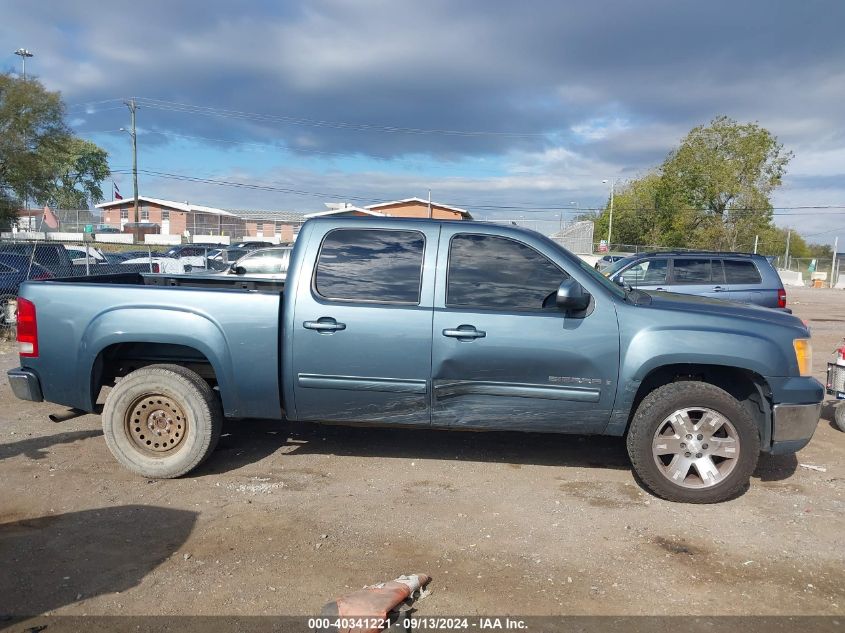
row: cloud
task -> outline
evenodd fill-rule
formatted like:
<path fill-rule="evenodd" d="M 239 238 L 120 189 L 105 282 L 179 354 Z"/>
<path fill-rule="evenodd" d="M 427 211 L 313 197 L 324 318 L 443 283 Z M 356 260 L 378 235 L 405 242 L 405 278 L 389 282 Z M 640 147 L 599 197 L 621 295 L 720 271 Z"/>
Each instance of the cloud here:
<path fill-rule="evenodd" d="M 495 194 L 507 200 L 539 205 L 550 195 L 602 202 L 601 178 L 638 175 L 659 162 L 690 128 L 721 114 L 765 124 L 796 155 L 792 175 L 777 200 L 816 195 L 800 184 L 810 177 L 845 175 L 845 108 L 845 44 L 840 33 L 845 4 L 828 2 L 772 3 L 767 1 L 688 3 L 652 0 L 629 3 L 598 0 L 588 3 L 481 1 L 312 0 L 242 4 L 199 0 L 102 3 L 94 0 L 58 3 L 5 2 L 0 39 L 30 47 L 37 53 L 29 66 L 49 87 L 62 90 L 67 102 L 83 104 L 133 95 L 170 102 L 141 104 L 138 124 L 151 131 L 212 138 L 187 159 L 186 169 L 206 163 L 203 151 L 218 165 L 231 158 L 228 169 L 263 178 L 273 167 L 252 165 L 232 149 L 232 142 L 285 145 L 305 161 L 323 151 L 328 166 L 290 170 L 290 161 L 276 166 L 316 184 L 347 182 L 351 191 L 378 187 L 377 161 L 390 161 L 391 190 L 405 197 L 434 182 L 483 200 Z M 81 133 L 116 129 L 126 124 L 126 112 L 117 101 L 72 109 L 70 116 L 85 115 Z M 372 160 L 355 174 L 333 174 L 331 154 L 352 154 Z M 493 162 L 497 175 L 459 177 L 482 160 Z M 257 117 L 187 110 L 173 102 L 262 115 Z M 399 169 L 408 156 L 427 163 L 415 177 Z M 845 200 L 845 186 L 832 181 L 824 196 Z M 422 133 L 418 130 L 459 130 L 489 133 L 472 135 Z M 167 146 L 174 137 L 149 135 L 145 143 Z M 455 166 L 457 178 L 443 179 L 444 167 Z M 221 188 L 205 187 L 210 204 Z M 388 126 L 418 132 L 386 132 Z"/>

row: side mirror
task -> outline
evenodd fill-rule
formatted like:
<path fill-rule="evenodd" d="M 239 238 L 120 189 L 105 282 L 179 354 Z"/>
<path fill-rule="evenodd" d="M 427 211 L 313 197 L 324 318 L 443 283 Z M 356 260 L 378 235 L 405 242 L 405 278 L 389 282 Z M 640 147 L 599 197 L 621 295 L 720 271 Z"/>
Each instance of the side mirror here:
<path fill-rule="evenodd" d="M 621 286 L 624 287 L 627 285 L 625 279 L 624 275 L 621 275 L 615 279 L 616 283 Z"/>
<path fill-rule="evenodd" d="M 578 282 L 570 278 L 563 281 L 559 286 L 556 297 L 556 304 L 559 309 L 570 311 L 578 311 L 585 310 L 589 305 L 591 296 Z"/>
<path fill-rule="evenodd" d="M 246 273 L 246 269 L 242 266 L 238 266 L 234 264 L 233 263 L 231 270 L 232 273 L 238 275 L 245 275 Z"/>

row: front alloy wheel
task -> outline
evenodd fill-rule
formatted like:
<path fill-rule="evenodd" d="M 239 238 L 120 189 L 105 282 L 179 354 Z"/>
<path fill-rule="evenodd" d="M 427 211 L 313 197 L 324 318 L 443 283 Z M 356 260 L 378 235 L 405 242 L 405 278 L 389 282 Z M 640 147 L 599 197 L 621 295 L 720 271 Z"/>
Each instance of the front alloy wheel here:
<path fill-rule="evenodd" d="M 711 409 L 700 407 L 679 409 L 670 415 L 657 428 L 652 444 L 652 455 L 661 474 L 672 482 L 686 488 L 704 488 L 717 485 L 732 473 L 737 464 L 740 453 L 740 443 L 736 429 L 726 417 Z"/>
<path fill-rule="evenodd" d="M 678 381 L 659 387 L 647 395 L 638 406 L 628 431 L 627 448 L 634 469 L 641 480 L 653 493 L 672 501 L 695 503 L 713 503 L 733 498 L 747 486 L 758 459 L 760 448 L 760 429 L 746 406 L 726 391 L 712 384 L 696 381 Z"/>

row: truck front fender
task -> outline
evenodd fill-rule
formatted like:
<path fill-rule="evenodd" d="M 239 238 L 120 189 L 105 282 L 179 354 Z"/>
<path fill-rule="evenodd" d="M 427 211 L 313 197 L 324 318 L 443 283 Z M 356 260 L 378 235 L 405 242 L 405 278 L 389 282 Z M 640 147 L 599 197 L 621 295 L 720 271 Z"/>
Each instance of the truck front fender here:
<path fill-rule="evenodd" d="M 724 366 L 748 370 L 763 376 L 786 376 L 794 374 L 795 358 L 787 356 L 785 352 L 792 349 L 790 341 L 780 341 L 757 332 L 745 331 L 694 329 L 687 327 L 654 327 L 634 333 L 627 346 L 623 345 L 623 352 L 620 370 L 620 387 L 627 381 L 640 381 L 653 370 L 661 366 L 679 364 L 698 364 Z"/>
<path fill-rule="evenodd" d="M 699 371 L 702 367 L 739 369 L 758 374 L 764 381 L 769 377 L 794 373 L 792 366 L 796 361 L 785 354 L 791 347 L 791 342 L 777 340 L 756 332 L 751 332 L 719 329 L 692 328 L 688 327 L 652 327 L 636 331 L 626 343 L 623 338 L 621 363 L 615 408 L 605 432 L 612 435 L 620 435 L 625 432 L 642 383 L 653 371 L 670 366 L 676 367 L 689 366 L 692 373 Z"/>

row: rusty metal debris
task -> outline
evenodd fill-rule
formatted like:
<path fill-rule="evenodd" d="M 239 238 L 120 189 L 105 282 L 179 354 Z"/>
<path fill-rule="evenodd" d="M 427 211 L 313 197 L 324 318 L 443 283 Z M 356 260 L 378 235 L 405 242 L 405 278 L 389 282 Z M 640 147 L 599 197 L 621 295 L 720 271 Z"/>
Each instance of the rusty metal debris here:
<path fill-rule="evenodd" d="M 401 575 L 394 580 L 371 585 L 340 597 L 324 606 L 319 616 L 339 626 L 331 626 L 328 630 L 340 633 L 376 633 L 385 629 L 388 624 L 395 622 L 411 609 L 412 605 L 429 594 L 428 585 L 432 579 L 427 575 L 423 574 Z"/>

